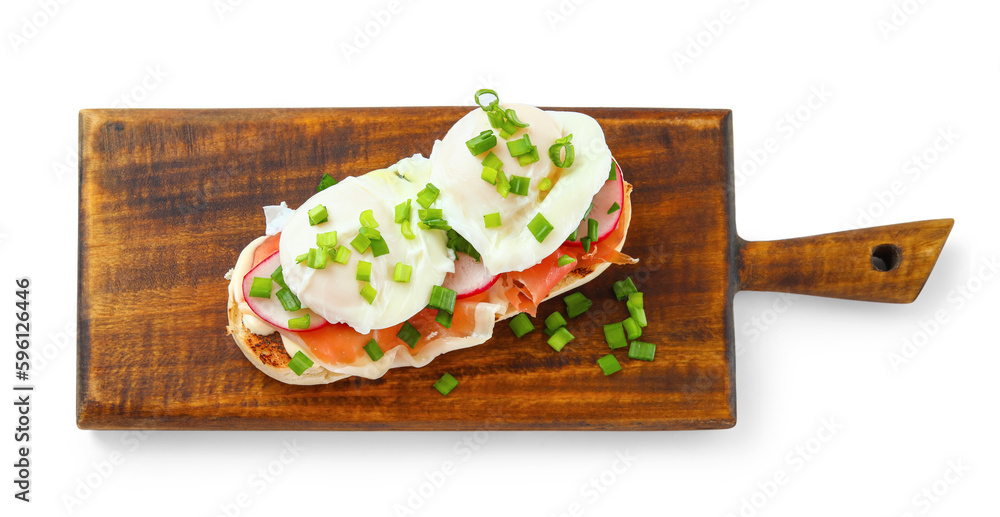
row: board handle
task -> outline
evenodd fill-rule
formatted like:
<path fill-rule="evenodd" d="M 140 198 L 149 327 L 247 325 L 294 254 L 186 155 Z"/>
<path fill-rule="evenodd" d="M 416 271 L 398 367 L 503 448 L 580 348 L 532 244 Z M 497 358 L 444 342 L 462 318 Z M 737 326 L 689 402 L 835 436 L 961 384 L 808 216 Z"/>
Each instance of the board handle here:
<path fill-rule="evenodd" d="M 927 280 L 954 225 L 954 219 L 938 219 L 868 228 L 792 239 L 769 241 L 739 241 L 738 262 L 740 288 L 744 290 L 784 292 L 856 300 L 895 303 L 909 303 L 915 300 Z"/>

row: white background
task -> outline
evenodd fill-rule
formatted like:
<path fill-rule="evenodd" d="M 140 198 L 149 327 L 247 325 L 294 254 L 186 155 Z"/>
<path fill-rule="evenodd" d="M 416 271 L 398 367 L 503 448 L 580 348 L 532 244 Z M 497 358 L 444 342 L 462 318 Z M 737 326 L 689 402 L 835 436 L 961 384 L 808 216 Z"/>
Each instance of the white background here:
<path fill-rule="evenodd" d="M 391 14 L 388 0 L 350 3 L 247 0 L 150 1 L 3 1 L 0 154 L 4 197 L 0 222 L 3 283 L 11 300 L 14 277 L 31 276 L 35 349 L 31 504 L 14 501 L 11 481 L 3 482 L 4 515 L 174 515 L 182 508 L 192 515 L 397 515 L 413 503 L 423 515 L 622 515 L 952 515 L 995 514 L 1000 452 L 996 438 L 998 272 L 984 265 L 998 260 L 997 125 L 1000 67 L 997 2 L 925 0 L 641 2 L 635 1 L 449 2 L 405 1 Z M 734 112 L 738 228 L 746 239 L 772 239 L 940 217 L 955 217 L 957 224 L 922 295 L 912 305 L 886 305 L 745 292 L 736 298 L 738 425 L 726 431 L 622 433 L 436 433 L 90 432 L 75 428 L 76 141 L 78 109 L 101 107 L 282 107 L 470 104 L 473 90 L 495 87 L 505 99 L 542 105 L 731 108 Z M 14 475 L 13 405 L 5 403 L 2 421 L 2 480 Z M 745 161 L 770 137 L 779 146 L 757 165 Z M 302 450 L 288 465 L 279 462 L 287 442 Z M 267 468 L 278 475 L 263 484 L 254 473 Z M 445 461 L 456 465 L 454 475 L 435 474 Z M 922 170 L 910 160 L 924 154 L 930 163 Z M 629 466 L 615 460 L 618 453 L 632 457 Z M 485 441 L 474 451 L 462 441 Z M 13 309 L 3 318 L 13 330 Z M 344 44 L 359 50 L 345 57 Z"/>

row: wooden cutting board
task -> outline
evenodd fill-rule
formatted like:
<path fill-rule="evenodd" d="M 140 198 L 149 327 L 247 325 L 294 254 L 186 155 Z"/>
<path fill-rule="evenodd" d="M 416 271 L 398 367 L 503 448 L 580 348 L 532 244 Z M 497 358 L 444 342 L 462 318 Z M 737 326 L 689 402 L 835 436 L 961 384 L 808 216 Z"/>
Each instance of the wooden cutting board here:
<path fill-rule="evenodd" d="M 85 110 L 80 113 L 80 204 L 77 423 L 83 429 L 303 429 L 326 430 L 399 429 L 707 429 L 732 427 L 736 422 L 733 297 L 740 289 L 771 290 L 884 302 L 911 302 L 923 286 L 950 231 L 953 220 L 927 221 L 784 241 L 746 242 L 737 236 L 734 220 L 732 116 L 729 110 L 634 109 L 575 109 L 598 119 L 627 180 L 633 183 L 633 220 L 624 251 L 642 261 L 635 266 L 614 266 L 581 289 L 596 305 L 569 325 L 577 339 L 557 354 L 539 331 L 517 340 L 503 321 L 497 326 L 494 338 L 480 346 L 443 355 L 423 369 L 395 369 L 379 380 L 350 379 L 322 386 L 291 386 L 272 380 L 251 366 L 226 332 L 227 281 L 223 278 L 244 246 L 264 231 L 262 207 L 284 201 L 296 208 L 310 196 L 323 172 L 338 178 L 384 167 L 415 153 L 429 154 L 434 142 L 470 107 L 429 108 L 181 110 Z M 644 293 L 649 324 L 641 338 L 658 346 L 654 363 L 628 360 L 625 348 L 615 352 L 624 370 L 605 378 L 595 359 L 609 353 L 601 325 L 626 318 L 625 304 L 613 300 L 611 284 L 628 274 Z M 430 387 L 445 371 L 453 374 L 461 384 L 446 398 Z M 565 304 L 557 298 L 542 305 L 537 322 Z"/>

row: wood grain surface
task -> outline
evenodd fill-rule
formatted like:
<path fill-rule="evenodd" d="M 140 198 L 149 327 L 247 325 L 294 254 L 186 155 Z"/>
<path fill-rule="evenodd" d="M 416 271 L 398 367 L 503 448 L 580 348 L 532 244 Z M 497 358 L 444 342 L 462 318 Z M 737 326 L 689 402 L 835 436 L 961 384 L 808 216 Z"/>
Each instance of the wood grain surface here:
<path fill-rule="evenodd" d="M 84 429 L 302 429 L 325 430 L 402 429 L 710 429 L 735 425 L 733 295 L 740 289 L 775 290 L 883 301 L 909 301 L 922 287 L 951 225 L 948 220 L 866 234 L 851 232 L 834 237 L 755 243 L 741 241 L 735 231 L 731 112 L 723 110 L 629 109 L 575 109 L 598 119 L 627 180 L 634 184 L 632 225 L 623 251 L 641 260 L 638 265 L 612 268 L 581 289 L 596 305 L 569 325 L 576 339 L 559 354 L 548 347 L 540 330 L 517 340 L 503 321 L 489 343 L 441 356 L 423 369 L 394 369 L 378 380 L 349 379 L 322 386 L 291 386 L 272 380 L 250 365 L 226 332 L 227 281 L 223 277 L 245 245 L 264 231 L 261 207 L 285 201 L 294 208 L 309 198 L 323 172 L 338 178 L 384 167 L 414 153 L 429 154 L 433 142 L 471 108 L 465 107 L 431 108 L 183 110 L 85 110 L 80 113 L 80 209 L 77 422 Z M 605 378 L 595 360 L 608 353 L 601 325 L 626 318 L 627 310 L 611 296 L 611 283 L 628 275 L 644 293 L 649 323 L 641 339 L 658 344 L 655 362 L 630 361 L 623 349 L 615 352 L 624 370 Z M 871 250 L 884 240 L 901 248 L 899 267 L 887 272 L 872 270 Z M 430 387 L 446 371 L 461 383 L 445 398 Z M 537 322 L 565 304 L 557 298 L 542 305 Z M 788 254 L 820 261 L 788 260 Z"/>

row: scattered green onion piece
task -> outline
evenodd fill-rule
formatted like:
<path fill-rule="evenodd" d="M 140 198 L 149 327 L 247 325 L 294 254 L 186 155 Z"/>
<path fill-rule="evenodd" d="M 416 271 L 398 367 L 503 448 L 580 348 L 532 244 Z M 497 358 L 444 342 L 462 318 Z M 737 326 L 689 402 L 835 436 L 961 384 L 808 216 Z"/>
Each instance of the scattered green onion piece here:
<path fill-rule="evenodd" d="M 530 180 L 528 177 L 513 175 L 510 178 L 510 192 L 516 194 L 516 195 L 527 196 L 529 188 Z"/>
<path fill-rule="evenodd" d="M 448 229 L 447 232 L 447 238 L 446 247 L 455 251 L 467 254 L 478 262 L 480 261 L 481 257 L 478 251 L 462 236 L 452 229 Z"/>
<path fill-rule="evenodd" d="M 644 307 L 643 298 L 643 292 L 633 292 L 628 295 L 628 302 L 637 307 L 641 309 L 645 308 Z"/>
<path fill-rule="evenodd" d="M 438 381 L 433 384 L 433 387 L 443 395 L 446 396 L 459 384 L 459 381 L 449 373 L 445 373 Z"/>
<path fill-rule="evenodd" d="M 300 377 L 306 370 L 314 365 L 314 362 L 310 359 L 301 351 L 297 351 L 288 363 L 288 367 Z"/>
<path fill-rule="evenodd" d="M 585 237 L 581 239 L 581 243 L 585 253 L 589 253 L 590 251 L 591 240 L 589 237 Z"/>
<path fill-rule="evenodd" d="M 588 236 L 592 242 L 596 242 L 598 239 L 598 221 L 592 218 L 588 218 Z"/>
<path fill-rule="evenodd" d="M 514 110 L 509 108 L 505 111 L 505 115 L 508 121 L 509 120 L 511 124 L 518 128 L 524 128 L 529 126 L 529 124 L 523 122 L 518 119 Z"/>
<path fill-rule="evenodd" d="M 308 216 L 310 225 L 314 226 L 322 223 L 328 221 L 328 213 L 326 207 L 321 204 L 313 208 L 308 211 Z"/>
<path fill-rule="evenodd" d="M 383 352 L 375 339 L 371 339 L 363 348 L 372 361 L 378 361 L 384 356 Z"/>
<path fill-rule="evenodd" d="M 577 260 L 568 255 L 561 255 L 557 260 L 557 267 L 563 267 L 576 261 Z"/>
<path fill-rule="evenodd" d="M 629 317 L 622 321 L 622 325 L 626 332 L 629 340 L 633 340 L 641 337 L 642 333 L 641 327 L 635 319 Z"/>
<path fill-rule="evenodd" d="M 453 313 L 457 295 L 456 291 L 438 285 L 434 285 L 432 289 L 430 300 L 428 305 L 433 308 L 447 311 L 449 313 Z"/>
<path fill-rule="evenodd" d="M 509 325 L 516 337 L 520 338 L 536 329 L 531 322 L 527 314 L 523 313 L 519 313 L 510 320 Z"/>
<path fill-rule="evenodd" d="M 584 313 L 592 306 L 593 302 L 580 292 L 575 292 L 563 298 L 563 299 L 566 304 L 568 317 L 574 318 Z"/>
<path fill-rule="evenodd" d="M 546 177 L 542 179 L 539 183 L 537 187 L 539 191 L 546 191 L 550 190 L 553 185 L 551 179 Z"/>
<path fill-rule="evenodd" d="M 503 198 L 507 198 L 511 190 L 511 185 L 503 171 L 498 171 L 496 179 L 496 190 Z"/>
<path fill-rule="evenodd" d="M 297 256 L 295 260 L 297 262 L 295 263 L 300 263 L 308 259 L 308 252 Z"/>
<path fill-rule="evenodd" d="M 554 228 L 540 212 L 528 223 L 527 227 L 531 232 L 540 244 L 546 237 Z"/>
<path fill-rule="evenodd" d="M 571 166 L 575 159 L 575 151 L 574 146 L 571 142 L 573 134 L 556 140 L 554 144 L 549 147 L 548 153 L 550 158 L 555 166 L 561 168 L 567 168 Z M 565 158 L 563 158 L 563 150 L 565 150 Z"/>
<path fill-rule="evenodd" d="M 276 292 L 276 296 L 282 306 L 286 311 L 293 312 L 301 309 L 301 302 L 295 294 L 291 292 L 289 288 L 285 287 Z"/>
<path fill-rule="evenodd" d="M 369 247 L 371 243 L 370 239 L 360 232 L 350 243 L 353 248 L 360 253 L 364 253 Z"/>
<path fill-rule="evenodd" d="M 351 250 L 346 246 L 341 245 L 337 247 L 333 259 L 337 263 L 342 264 L 346 264 L 349 260 L 351 254 Z"/>
<path fill-rule="evenodd" d="M 478 135 L 467 141 L 466 144 L 473 156 L 477 156 L 493 148 L 497 145 L 497 138 L 492 130 L 484 130 Z"/>
<path fill-rule="evenodd" d="M 446 220 L 438 218 L 430 219 L 418 222 L 418 227 L 425 230 L 442 230 L 446 231 L 451 229 L 451 227 Z"/>
<path fill-rule="evenodd" d="M 388 254 L 390 251 L 387 244 L 385 240 L 380 238 L 376 240 L 372 240 L 370 244 L 370 248 L 374 257 L 379 257 Z"/>
<path fill-rule="evenodd" d="M 553 329 L 551 330 L 547 328 L 543 328 L 542 331 L 546 336 L 551 337 L 555 330 L 557 330 L 558 329 Z"/>
<path fill-rule="evenodd" d="M 575 229 L 567 238 L 566 240 L 572 242 L 577 240 L 577 229 Z"/>
<path fill-rule="evenodd" d="M 598 359 L 597 362 L 601 368 L 605 376 L 613 374 L 621 370 L 621 366 L 620 364 L 613 354 L 608 354 Z"/>
<path fill-rule="evenodd" d="M 412 267 L 408 265 L 401 262 L 397 262 L 394 268 L 393 282 L 408 283 L 410 279 L 412 271 Z"/>
<path fill-rule="evenodd" d="M 381 232 L 375 228 L 365 227 L 361 227 L 358 232 L 363 235 L 371 241 L 380 240 L 381 238 Z"/>
<path fill-rule="evenodd" d="M 328 174 L 324 173 L 321 178 L 319 184 L 316 189 L 316 192 L 320 192 L 336 184 L 338 182 Z"/>
<path fill-rule="evenodd" d="M 405 343 L 412 349 L 419 340 L 421 336 L 420 332 L 408 322 L 404 322 L 396 336 Z"/>
<path fill-rule="evenodd" d="M 335 247 L 337 244 L 337 231 L 330 231 L 332 232 L 319 233 L 316 238 L 317 246 L 322 248 L 326 248 Z"/>
<path fill-rule="evenodd" d="M 531 143 L 529 135 L 526 132 L 521 139 L 506 142 L 509 152 L 512 157 L 518 157 L 530 153 L 535 146 Z"/>
<path fill-rule="evenodd" d="M 496 154 L 491 151 L 487 156 L 482 162 L 482 166 L 496 170 L 500 170 L 502 168 L 503 164 L 502 160 L 498 158 Z"/>
<path fill-rule="evenodd" d="M 429 208 L 437 198 L 440 192 L 440 190 L 430 183 L 427 183 L 424 189 L 419 192 L 417 196 L 417 201 L 423 208 Z"/>
<path fill-rule="evenodd" d="M 617 176 L 616 165 L 614 161 L 612 161 L 611 168 L 609 174 L 608 181 L 613 181 L 617 179 Z"/>
<path fill-rule="evenodd" d="M 641 327 L 647 327 L 647 321 L 644 309 L 631 304 L 632 303 L 626 303 L 627 307 L 629 311 L 631 318 L 635 320 L 639 325 Z"/>
<path fill-rule="evenodd" d="M 531 151 L 529 153 L 521 155 L 517 157 L 519 165 L 523 167 L 528 165 L 539 161 L 539 155 L 536 147 L 532 147 Z"/>
<path fill-rule="evenodd" d="M 373 302 L 377 294 L 377 290 L 368 283 L 365 283 L 360 292 L 361 296 L 371 305 Z"/>
<path fill-rule="evenodd" d="M 617 211 L 621 208 L 619 204 L 616 201 L 609 209 L 607 213 L 607 214 L 611 214 Z"/>
<path fill-rule="evenodd" d="M 484 215 L 484 223 L 486 228 L 491 228 L 500 227 L 502 224 L 501 215 L 499 211 L 494 213 Z"/>
<path fill-rule="evenodd" d="M 409 220 L 406 220 L 401 223 L 401 232 L 404 237 L 409 240 L 415 239 L 415 234 L 413 234 L 411 228 Z"/>
<path fill-rule="evenodd" d="M 395 206 L 394 223 L 400 223 L 410 220 L 411 206 L 411 200 L 407 198 L 407 200 Z"/>
<path fill-rule="evenodd" d="M 304 330 L 308 328 L 310 324 L 310 315 L 307 313 L 300 317 L 296 318 L 289 319 L 287 323 L 289 330 Z"/>
<path fill-rule="evenodd" d="M 648 361 L 653 361 L 654 359 L 656 349 L 656 345 L 651 343 L 638 341 L 632 341 L 629 348 L 628 357 L 632 359 Z"/>
<path fill-rule="evenodd" d="M 326 250 L 317 248 L 311 248 L 308 253 L 307 262 L 307 266 L 313 269 L 324 269 L 326 266 L 328 257 Z"/>
<path fill-rule="evenodd" d="M 623 280 L 614 282 L 612 287 L 616 297 L 619 301 L 623 301 L 627 299 L 629 294 L 634 292 L 638 292 L 638 290 L 632 281 L 630 277 L 627 277 Z"/>
<path fill-rule="evenodd" d="M 489 111 L 495 107 L 499 103 L 499 98 L 497 92 L 491 89 L 484 89 L 486 88 L 478 90 L 475 94 L 475 102 L 485 111 Z M 488 105 L 484 107 L 480 99 L 480 95 L 492 95 L 495 99 Z"/>
<path fill-rule="evenodd" d="M 279 265 L 273 273 L 269 277 L 282 288 L 288 288 L 284 281 L 283 276 L 283 271 L 282 266 Z"/>
<path fill-rule="evenodd" d="M 369 262 L 363 260 L 358 262 L 357 267 L 356 276 L 356 280 L 366 282 L 371 282 L 371 272 L 372 264 Z"/>
<path fill-rule="evenodd" d="M 498 170 L 485 165 L 481 174 L 481 179 L 492 185 L 496 185 L 497 181 Z"/>
<path fill-rule="evenodd" d="M 554 350 L 558 352 L 562 350 L 564 346 L 575 338 L 565 327 L 560 327 L 552 333 L 552 336 L 546 341 Z"/>
<path fill-rule="evenodd" d="M 272 290 L 273 281 L 271 278 L 261 277 L 254 277 L 252 281 L 251 288 L 248 294 L 252 297 L 265 298 L 270 298 Z"/>
<path fill-rule="evenodd" d="M 504 111 L 497 106 L 495 106 L 486 112 L 491 127 L 496 128 L 502 128 L 504 124 Z M 501 130 L 500 134 L 502 138 L 506 139 L 511 135 L 502 129 Z"/>
<path fill-rule="evenodd" d="M 453 313 L 440 309 L 437 314 L 435 321 L 441 325 L 446 328 L 451 328 L 453 317 Z"/>
<path fill-rule="evenodd" d="M 372 209 L 367 209 L 362 212 L 359 217 L 360 222 L 363 227 L 372 228 L 377 228 L 379 224 L 374 217 Z"/>
<path fill-rule="evenodd" d="M 500 130 L 500 136 L 505 140 L 509 139 L 516 130 L 516 127 L 511 125 L 507 126 L 507 122 L 501 119 L 499 126 Z"/>
<path fill-rule="evenodd" d="M 626 335 L 621 322 L 617 322 L 619 323 L 607 324 L 603 326 L 604 335 L 608 344 L 611 349 L 623 348 L 629 344 L 626 340 Z"/>
<path fill-rule="evenodd" d="M 567 323 L 566 319 L 563 316 L 558 310 L 549 315 L 545 320 L 545 325 L 546 329 L 550 331 L 554 331 L 561 327 L 565 327 Z"/>
<path fill-rule="evenodd" d="M 433 219 L 443 219 L 443 209 L 419 209 L 418 212 L 419 219 L 422 221 Z"/>

